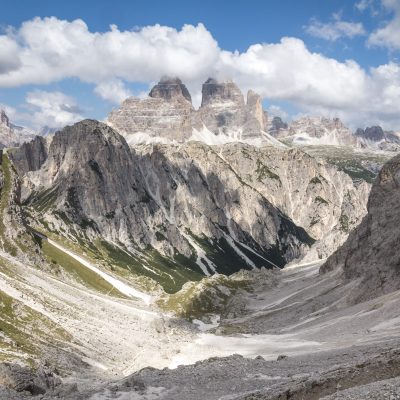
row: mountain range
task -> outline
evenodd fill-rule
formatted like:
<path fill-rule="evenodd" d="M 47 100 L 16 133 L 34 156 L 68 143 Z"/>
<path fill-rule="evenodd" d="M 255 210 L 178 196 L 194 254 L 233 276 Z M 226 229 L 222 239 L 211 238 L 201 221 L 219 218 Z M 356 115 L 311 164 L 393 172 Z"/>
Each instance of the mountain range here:
<path fill-rule="evenodd" d="M 235 83 L 209 79 L 203 84 L 201 106 L 194 109 L 189 91 L 178 78 L 162 78 L 144 99 L 128 98 L 102 122 L 89 119 L 37 136 L 10 123 L 5 113 L 1 112 L 0 226 L 0 399 L 175 399 L 378 399 L 382 393 L 390 395 L 399 386 L 400 360 L 398 332 L 399 326 L 400 284 L 397 228 L 400 166 L 397 134 L 373 127 L 353 133 L 338 119 L 305 117 L 287 124 L 263 110 L 261 97 L 249 90 L 245 98 Z"/>

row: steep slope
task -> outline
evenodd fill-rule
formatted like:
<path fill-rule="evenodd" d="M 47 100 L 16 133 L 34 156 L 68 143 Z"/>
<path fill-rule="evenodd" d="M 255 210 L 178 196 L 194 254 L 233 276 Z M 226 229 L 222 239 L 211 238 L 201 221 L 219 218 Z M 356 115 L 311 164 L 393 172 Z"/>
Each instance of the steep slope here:
<path fill-rule="evenodd" d="M 243 144 L 231 144 L 217 148 L 220 154 L 240 175 L 243 180 L 264 195 L 273 205 L 281 210 L 287 215 L 299 226 L 303 227 L 317 242 L 307 254 L 307 259 L 312 260 L 329 256 L 338 246 L 342 244 L 353 227 L 357 226 L 366 212 L 366 206 L 370 185 L 363 181 L 355 184 L 348 175 L 339 171 L 334 167 L 326 163 L 319 161 L 298 149 L 259 148 Z"/>
<path fill-rule="evenodd" d="M 289 261 L 302 255 L 314 239 L 270 203 L 266 197 L 255 188 L 245 183 L 237 173 L 217 152 L 207 145 L 196 143 L 179 146 L 148 146 L 136 151 L 130 149 L 123 137 L 105 125 L 95 121 L 86 120 L 57 132 L 48 149 L 48 158 L 39 170 L 25 174 L 22 194 L 32 214 L 30 222 L 40 229 L 86 245 L 85 250 L 100 258 L 97 262 L 112 263 L 130 269 L 136 274 L 146 276 L 160 283 L 168 290 L 175 290 L 188 280 L 199 279 L 202 275 L 217 272 L 231 273 L 243 268 L 282 266 Z M 21 159 L 22 150 L 14 154 L 18 169 L 23 170 Z"/>
<path fill-rule="evenodd" d="M 368 213 L 358 227 L 351 232 L 347 240 L 327 261 L 321 268 L 322 273 L 340 268 L 343 272 L 343 276 L 347 279 L 359 279 L 358 289 L 352 292 L 353 301 L 361 301 L 396 290 L 400 288 L 400 257 L 397 250 L 400 237 L 400 232 L 398 228 L 400 221 L 400 210 L 399 206 L 400 190 L 400 156 L 396 156 L 387 163 L 380 172 L 378 178 L 372 187 L 368 203 Z"/>
<path fill-rule="evenodd" d="M 121 104 L 120 108 L 112 111 L 108 117 L 107 123 L 125 137 L 128 143 L 132 144 L 136 143 L 171 141 L 181 141 L 190 136 L 192 131 L 191 122 L 191 116 L 193 109 L 190 95 L 187 89 L 178 78 L 171 79 L 164 78 L 151 90 L 148 98 L 142 99 L 131 97 L 127 99 Z"/>

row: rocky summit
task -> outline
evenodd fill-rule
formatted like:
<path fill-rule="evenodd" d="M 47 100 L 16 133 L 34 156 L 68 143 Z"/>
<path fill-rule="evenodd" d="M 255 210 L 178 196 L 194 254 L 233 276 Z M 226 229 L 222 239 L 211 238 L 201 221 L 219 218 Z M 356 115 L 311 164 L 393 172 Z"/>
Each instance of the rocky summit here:
<path fill-rule="evenodd" d="M 112 111 L 107 119 L 107 123 L 127 138 L 128 143 L 143 143 L 151 141 L 155 141 L 167 143 L 173 141 L 183 142 L 191 139 L 204 141 L 209 144 L 215 144 L 238 140 L 264 140 L 267 121 L 262 105 L 261 97 L 252 91 L 248 92 L 246 101 L 238 86 L 233 81 L 220 82 L 210 77 L 202 86 L 202 99 L 200 108 L 196 111 L 192 106 L 191 97 L 185 85 L 177 78 L 172 79 L 164 78 L 150 90 L 149 98 L 143 99 L 129 98 L 122 103 L 119 109 Z"/>

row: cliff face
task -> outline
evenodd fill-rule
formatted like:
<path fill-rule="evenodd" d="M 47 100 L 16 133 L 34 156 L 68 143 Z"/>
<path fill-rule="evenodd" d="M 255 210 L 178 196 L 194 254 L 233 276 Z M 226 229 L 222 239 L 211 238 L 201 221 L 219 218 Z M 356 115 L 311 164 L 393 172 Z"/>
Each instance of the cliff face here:
<path fill-rule="evenodd" d="M 39 169 L 43 164 L 46 160 L 48 155 L 48 140 L 47 140 L 41 136 L 36 136 L 32 141 L 24 143 L 23 145 L 9 152 L 11 158 L 20 176 L 22 176 L 29 171 L 35 171 Z"/>
<path fill-rule="evenodd" d="M 232 272 L 242 268 L 281 266 L 294 259 L 303 256 L 313 242 L 314 257 L 326 257 L 346 238 L 349 229 L 356 225 L 364 214 L 366 183 L 356 187 L 347 175 L 317 161 L 299 150 L 287 150 L 270 147 L 258 148 L 241 142 L 212 147 L 198 141 L 176 145 L 153 144 L 129 147 L 124 138 L 109 127 L 96 121 L 86 120 L 64 129 L 56 134 L 48 148 L 46 162 L 41 139 L 37 139 L 14 156 L 18 170 L 24 172 L 22 194 L 36 214 L 36 220 L 42 220 L 54 231 L 62 231 L 92 242 L 99 239 L 116 244 L 140 260 L 140 255 L 155 252 L 177 264 L 179 259 L 197 273 Z"/>
<path fill-rule="evenodd" d="M 244 268 L 282 266 L 287 262 L 302 255 L 313 239 L 279 210 L 256 188 L 246 184 L 229 162 L 214 149 L 204 144 L 194 142 L 179 146 L 167 145 L 152 145 L 137 147 L 135 151 L 129 147 L 124 138 L 107 126 L 96 121 L 85 120 L 56 133 L 49 147 L 47 160 L 39 170 L 27 173 L 24 178 L 24 198 L 30 197 L 30 205 L 38 212 L 37 219 L 44 220 L 51 229 L 67 231 L 84 239 L 93 241 L 97 238 L 116 244 L 132 254 L 153 251 L 171 260 L 186 259 L 185 263 L 199 273 L 208 274 L 215 272 L 229 273 Z"/>
<path fill-rule="evenodd" d="M 359 279 L 360 283 L 357 290 L 353 294 L 354 301 L 362 301 L 400 288 L 400 255 L 398 251 L 398 245 L 400 241 L 400 232 L 398 228 L 400 221 L 400 156 L 396 156 L 383 167 L 375 183 L 373 184 L 368 202 L 368 213 L 358 227 L 352 231 L 343 246 L 334 253 L 321 268 L 322 273 L 339 268 L 343 271 L 343 276 L 347 279 Z"/>
<path fill-rule="evenodd" d="M 177 78 L 171 79 L 165 78 L 152 88 L 147 99 L 129 98 L 122 103 L 120 108 L 110 113 L 106 122 L 123 135 L 129 143 L 164 142 L 176 141 L 183 142 L 191 139 L 196 132 L 205 132 L 209 137 L 209 141 L 216 137 L 224 137 L 228 140 L 241 139 L 262 139 L 267 120 L 262 108 L 262 104 L 260 96 L 249 90 L 246 103 L 242 93 L 234 82 L 220 82 L 210 78 L 203 84 L 201 107 L 196 111 L 192 106 L 191 97 L 185 85 Z"/>

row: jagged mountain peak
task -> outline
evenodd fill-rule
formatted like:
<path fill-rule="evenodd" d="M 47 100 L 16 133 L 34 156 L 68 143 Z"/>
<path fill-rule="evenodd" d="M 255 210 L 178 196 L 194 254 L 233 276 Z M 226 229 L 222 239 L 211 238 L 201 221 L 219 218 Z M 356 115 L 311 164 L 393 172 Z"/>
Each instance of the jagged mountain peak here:
<path fill-rule="evenodd" d="M 238 86 L 231 80 L 223 82 L 219 82 L 214 78 L 208 78 L 202 86 L 202 98 L 201 107 L 209 105 L 218 104 L 226 102 L 233 102 L 241 106 L 245 104 L 243 95 Z"/>
<path fill-rule="evenodd" d="M 0 109 L 0 120 L 1 124 L 3 124 L 8 127 L 10 127 L 10 124 L 9 119 L 5 111 L 6 110 Z"/>
<path fill-rule="evenodd" d="M 371 127 L 367 127 L 364 129 L 358 128 L 355 133 L 356 135 L 369 140 L 378 141 L 383 140 L 385 136 L 385 134 L 381 126 L 372 126 Z"/>
<path fill-rule="evenodd" d="M 191 96 L 187 88 L 178 77 L 173 77 L 164 76 L 160 80 L 151 90 L 148 97 L 157 98 L 161 98 L 168 101 L 182 97 L 191 103 L 192 101 Z"/>

